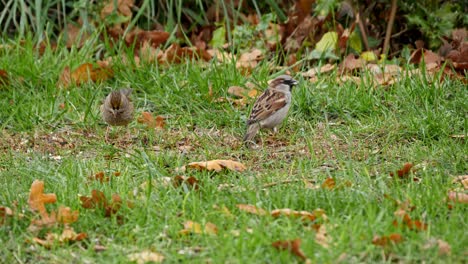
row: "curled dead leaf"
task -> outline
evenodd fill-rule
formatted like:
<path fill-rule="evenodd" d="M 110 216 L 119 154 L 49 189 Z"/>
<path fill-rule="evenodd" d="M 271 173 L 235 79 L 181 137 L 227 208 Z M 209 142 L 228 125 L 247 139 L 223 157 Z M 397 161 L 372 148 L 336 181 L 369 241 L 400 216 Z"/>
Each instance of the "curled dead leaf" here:
<path fill-rule="evenodd" d="M 130 261 L 135 262 L 138 264 L 144 264 L 150 262 L 154 262 L 158 263 L 163 262 L 164 258 L 164 256 L 159 253 L 153 252 L 148 250 L 140 252 L 127 255 L 127 257 Z"/>
<path fill-rule="evenodd" d="M 76 222 L 78 218 L 79 212 L 77 211 L 72 211 L 71 208 L 62 206 L 60 206 L 58 210 L 57 219 L 57 221 L 61 223 L 68 224 Z"/>
<path fill-rule="evenodd" d="M 165 125 L 165 118 L 159 115 L 155 117 L 153 117 L 152 113 L 148 112 L 142 112 L 141 116 L 137 118 L 137 122 L 140 123 L 145 124 L 148 128 L 152 129 L 156 128 L 159 129 L 163 129 Z"/>
<path fill-rule="evenodd" d="M 212 161 L 193 162 L 189 163 L 189 164 L 178 169 L 178 171 L 185 171 L 186 167 L 189 168 L 200 170 L 205 170 L 219 172 L 225 169 L 241 172 L 245 170 L 247 168 L 241 163 L 236 161 L 230 160 L 210 160 Z"/>
<path fill-rule="evenodd" d="M 0 208 L 0 225 L 2 225 L 4 224 L 7 217 L 9 217 L 13 216 L 13 212 L 11 208 L 2 206 Z"/>
<path fill-rule="evenodd" d="M 467 204 L 468 202 L 468 194 L 459 192 L 451 191 L 448 194 L 448 200 L 456 203 Z"/>
<path fill-rule="evenodd" d="M 50 203 L 55 203 L 56 201 L 56 195 L 52 193 L 50 194 L 45 194 L 43 193 L 44 189 L 44 182 L 39 180 L 35 180 L 32 184 L 30 189 L 30 193 L 28 203 L 30 207 L 30 209 L 34 211 L 38 211 L 43 218 L 48 218 L 49 216 L 46 210 L 45 205 L 45 204 Z"/>
<path fill-rule="evenodd" d="M 179 234 L 185 235 L 190 234 L 206 234 L 215 235 L 218 233 L 218 229 L 216 225 L 210 222 L 206 223 L 203 229 L 202 228 L 201 224 L 188 220 L 190 221 L 186 221 L 183 223 L 184 227 L 185 228 L 180 231 L 179 230 Z"/>
<path fill-rule="evenodd" d="M 383 247 L 387 246 L 390 243 L 397 244 L 402 242 L 403 240 L 402 234 L 394 233 L 387 236 L 374 236 L 373 241 L 372 239 L 372 244 Z"/>
<path fill-rule="evenodd" d="M 303 260 L 306 260 L 307 258 L 300 248 L 301 242 L 301 241 L 299 238 L 292 240 L 279 240 L 272 243 L 272 246 L 279 250 L 287 250 L 289 251 Z"/>
<path fill-rule="evenodd" d="M 267 213 L 264 209 L 256 207 L 257 206 L 246 204 L 238 204 L 235 206 L 237 206 L 239 210 L 254 214 L 259 215 L 266 215 Z"/>
<path fill-rule="evenodd" d="M 304 211 L 298 211 L 287 208 L 283 208 L 285 209 L 276 209 L 272 211 L 271 210 L 271 215 L 276 218 L 277 217 L 281 216 L 294 217 L 300 218 L 303 220 L 315 221 L 318 218 L 322 217 L 326 219 L 325 211 L 321 209 L 317 209 L 312 212 Z"/>
<path fill-rule="evenodd" d="M 191 189 L 198 190 L 199 188 L 199 180 L 192 176 L 188 177 L 184 176 L 177 175 L 179 176 L 175 176 L 172 181 L 174 187 L 178 187 L 185 184 L 186 185 Z"/>

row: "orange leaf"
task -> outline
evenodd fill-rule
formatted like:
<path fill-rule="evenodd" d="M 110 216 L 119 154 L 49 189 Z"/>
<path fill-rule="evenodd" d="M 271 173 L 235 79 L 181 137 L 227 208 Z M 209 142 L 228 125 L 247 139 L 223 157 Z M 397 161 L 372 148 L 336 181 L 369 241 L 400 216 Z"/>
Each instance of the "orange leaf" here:
<path fill-rule="evenodd" d="M 192 221 L 188 220 L 190 221 L 186 221 L 183 223 L 184 227 L 185 228 L 180 231 L 179 230 L 179 234 L 185 235 L 190 234 L 206 234 L 215 235 L 218 233 L 218 229 L 216 225 L 210 222 L 207 222 L 202 231 L 202 227 L 199 223 Z"/>
<path fill-rule="evenodd" d="M 82 83 L 86 83 L 91 81 L 94 82 L 104 81 L 112 77 L 114 73 L 109 67 L 105 67 L 104 65 L 100 66 L 94 66 L 90 63 L 84 63 L 71 72 L 68 66 L 65 67 L 59 79 L 58 85 L 66 88 L 72 84 L 81 85 Z"/>
<path fill-rule="evenodd" d="M 150 112 L 142 112 L 142 115 L 136 120 L 140 123 L 147 125 L 148 128 L 158 128 L 163 129 L 165 125 L 165 118 L 159 115 L 154 118 Z"/>
<path fill-rule="evenodd" d="M 306 260 L 307 258 L 300 248 L 301 242 L 302 241 L 298 238 L 299 239 L 289 240 L 284 240 L 286 241 L 279 240 L 272 243 L 272 246 L 279 250 L 287 250 L 299 257 L 303 260 Z"/>
<path fill-rule="evenodd" d="M 407 178 L 407 177 L 411 171 L 413 164 L 411 163 L 406 163 L 401 169 L 397 171 L 397 174 L 399 178 Z M 394 174 L 395 173 L 391 172 L 390 174 L 393 178 Z"/>
<path fill-rule="evenodd" d="M 458 203 L 460 203 L 464 204 L 468 203 L 468 194 L 459 192 L 451 191 L 448 194 L 448 200 L 451 201 Z"/>
<path fill-rule="evenodd" d="M 8 207 L 2 207 L 4 206 L 0 207 L 0 225 L 3 225 L 5 223 L 5 219 L 8 217 L 14 216 L 13 215 L 13 210 Z"/>
<path fill-rule="evenodd" d="M 5 85 L 5 86 L 9 84 L 9 78 L 8 73 L 4 70 L 0 69 L 0 86 Z"/>
<path fill-rule="evenodd" d="M 60 206 L 58 210 L 57 219 L 57 221 L 65 224 L 69 224 L 77 221 L 79 213 L 78 211 L 72 211 L 71 208 L 62 206 Z"/>
<path fill-rule="evenodd" d="M 330 190 L 335 188 L 336 183 L 334 179 L 330 177 L 331 178 L 327 178 L 322 184 L 321 187 L 324 189 L 330 189 Z"/>
<path fill-rule="evenodd" d="M 191 188 L 195 189 L 193 190 L 198 190 L 199 188 L 199 180 L 192 176 L 188 177 L 182 176 L 175 176 L 173 179 L 173 183 L 174 187 L 178 187 L 184 184 Z"/>
<path fill-rule="evenodd" d="M 238 204 L 235 206 L 237 206 L 239 210 L 254 214 L 259 215 L 265 215 L 268 213 L 263 209 L 259 208 L 253 205 L 245 204 Z"/>
<path fill-rule="evenodd" d="M 101 183 L 105 182 L 109 182 L 109 177 L 105 177 L 105 175 L 103 171 L 101 171 L 92 176 L 89 176 L 88 179 L 93 180 L 99 181 Z"/>
<path fill-rule="evenodd" d="M 96 190 L 92 190 L 92 194 L 91 197 L 82 196 L 81 195 L 80 200 L 82 203 L 82 207 L 87 209 L 91 209 L 96 207 L 101 208 L 103 208 L 107 206 L 107 201 L 103 192 Z"/>
<path fill-rule="evenodd" d="M 385 247 L 386 246 L 391 242 L 395 244 L 400 243 L 403 241 L 403 237 L 399 234 L 397 233 L 393 233 L 388 236 L 375 236 L 372 241 L 372 244 L 379 246 Z"/>
<path fill-rule="evenodd" d="M 188 163 L 187 167 L 196 169 L 201 170 L 215 171 L 218 172 L 222 170 L 225 168 L 227 169 L 241 172 L 245 170 L 247 168 L 242 163 L 231 160 L 213 160 L 209 161 L 197 162 Z"/>
<path fill-rule="evenodd" d="M 45 194 L 43 193 L 44 189 L 44 182 L 39 180 L 35 180 L 32 184 L 31 186 L 29 198 L 28 203 L 32 211 L 38 211 L 43 218 L 48 218 L 49 216 L 46 210 L 45 205 L 45 204 L 50 203 L 55 203 L 56 201 L 56 195 L 54 194 Z"/>
<path fill-rule="evenodd" d="M 276 209 L 271 212 L 272 217 L 278 217 L 282 215 L 289 217 L 299 217 L 304 220 L 315 221 L 317 218 L 325 215 L 323 210 L 321 209 L 317 209 L 312 212 L 313 213 L 306 211 L 297 211 L 287 208 L 283 208 L 285 209 Z"/>

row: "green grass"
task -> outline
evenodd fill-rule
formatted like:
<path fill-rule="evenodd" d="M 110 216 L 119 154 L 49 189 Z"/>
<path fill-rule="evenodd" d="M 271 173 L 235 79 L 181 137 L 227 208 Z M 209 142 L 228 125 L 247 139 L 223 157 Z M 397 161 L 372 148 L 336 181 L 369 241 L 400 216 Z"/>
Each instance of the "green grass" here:
<path fill-rule="evenodd" d="M 335 263 L 342 256 L 344 263 L 404 262 L 461 263 L 466 259 L 468 242 L 465 204 L 457 204 L 450 210 L 444 200 L 448 190 L 455 187 L 451 182 L 454 177 L 468 172 L 466 139 L 450 138 L 452 134 L 466 135 L 468 100 L 466 85 L 458 81 L 433 82 L 414 76 L 389 87 L 371 87 L 363 85 L 335 83 L 333 76 L 325 75 L 313 84 L 299 76 L 300 84 L 293 92 L 294 102 L 287 120 L 278 134 L 260 133 L 260 149 L 244 148 L 241 143 L 249 108 L 214 102 L 215 98 L 227 96 L 227 87 L 252 81 L 265 86 L 271 72 L 266 63 L 256 68 L 251 76 L 244 76 L 230 64 L 201 66 L 197 63 L 165 66 L 154 64 L 134 68 L 118 65 L 113 79 L 101 84 L 87 84 L 62 90 L 55 85 L 64 66 L 76 67 L 84 62 L 93 60 L 92 50 L 47 52 L 40 57 L 28 46 L 1 50 L 0 67 L 12 76 L 9 86 L 0 87 L 0 126 L 2 130 L 0 145 L 0 206 L 8 206 L 25 214 L 25 218 L 9 218 L 0 228 L 0 263 L 36 262 L 41 263 L 126 263 L 128 254 L 148 249 L 162 253 L 168 262 L 213 263 L 288 263 L 300 260 L 286 251 L 277 251 L 271 245 L 273 241 L 301 238 L 303 252 L 315 263 Z M 79 220 L 71 226 L 78 232 L 86 232 L 90 238 L 82 242 L 45 249 L 27 241 L 38 235 L 27 230 L 32 214 L 28 209 L 29 188 L 35 178 L 45 181 L 45 193 L 56 193 L 58 202 L 47 206 L 48 210 L 64 205 L 80 211 Z M 127 129 L 113 129 L 111 143 L 104 141 L 106 126 L 100 118 L 99 105 L 109 90 L 129 86 L 134 89 L 133 98 L 138 116 L 144 110 L 168 117 L 165 130 L 152 132 L 134 120 Z M 239 211 L 235 206 L 240 203 L 256 205 L 266 210 L 285 208 L 311 211 L 321 207 L 329 218 L 326 224 L 331 241 L 328 250 L 315 242 L 315 233 L 297 219 L 258 216 Z M 197 192 L 165 184 L 164 178 L 177 176 L 175 169 L 190 162 L 212 159 L 231 159 L 241 161 L 249 169 L 241 173 L 225 171 L 220 173 L 189 171 L 184 175 L 197 177 L 202 187 Z M 92 189 L 102 190 L 109 198 L 114 192 L 135 204 L 134 208 L 122 207 L 123 225 L 114 218 L 106 218 L 94 210 L 82 209 L 79 195 L 90 195 Z M 384 195 L 402 201 L 409 200 L 416 207 L 409 215 L 428 224 L 427 231 L 413 231 L 391 225 L 397 205 Z M 215 223 L 219 230 L 218 235 L 178 235 L 185 220 Z M 351 181 L 352 186 L 333 189 L 308 189 L 302 181 L 262 188 L 266 184 L 285 180 L 306 179 L 320 183 L 332 176 L 339 186 Z M 406 161 L 419 166 L 416 176 L 422 179 L 420 183 L 389 178 L 389 172 L 399 170 Z M 392 233 L 402 233 L 404 242 L 383 249 L 370 243 L 375 235 L 388 235 Z M 439 256 L 437 248 L 423 248 L 432 237 L 450 243 L 452 252 L 447 256 Z M 117 170 L 122 174 L 107 183 L 90 182 L 87 177 L 104 170 L 108 176 Z M 190 255 L 179 254 L 180 250 L 201 247 L 201 252 Z M 233 216 L 229 216 L 214 207 L 227 206 Z M 101 253 L 92 249 L 97 243 L 108 248 Z M 192 146 L 188 151 L 179 150 L 180 145 Z M 141 188 L 141 184 L 152 181 L 153 185 Z M 232 230 L 240 230 L 239 236 L 232 235 Z M 50 229 L 59 233 L 61 225 Z M 225 183 L 232 187 L 220 189 Z M 214 96 L 209 96 L 210 86 Z"/>

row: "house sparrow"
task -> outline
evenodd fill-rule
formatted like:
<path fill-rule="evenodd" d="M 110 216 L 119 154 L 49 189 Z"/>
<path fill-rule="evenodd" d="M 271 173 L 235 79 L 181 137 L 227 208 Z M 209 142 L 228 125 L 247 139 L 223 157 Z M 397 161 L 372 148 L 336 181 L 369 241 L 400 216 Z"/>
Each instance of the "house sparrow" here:
<path fill-rule="evenodd" d="M 106 123 L 112 126 L 124 126 L 131 122 L 133 118 L 133 114 L 134 108 L 133 104 L 130 100 L 129 96 L 133 89 L 122 89 L 117 91 L 113 91 L 105 98 L 104 102 L 101 106 L 102 117 Z"/>
<path fill-rule="evenodd" d="M 244 142 L 248 142 L 252 140 L 260 128 L 266 128 L 273 129 L 275 133 L 277 130 L 277 126 L 283 121 L 287 114 L 291 104 L 291 91 L 293 86 L 298 84 L 298 82 L 288 75 L 281 75 L 270 82 L 269 87 L 259 96 L 254 105 L 249 118 L 247 121 L 247 130 L 243 140 Z"/>

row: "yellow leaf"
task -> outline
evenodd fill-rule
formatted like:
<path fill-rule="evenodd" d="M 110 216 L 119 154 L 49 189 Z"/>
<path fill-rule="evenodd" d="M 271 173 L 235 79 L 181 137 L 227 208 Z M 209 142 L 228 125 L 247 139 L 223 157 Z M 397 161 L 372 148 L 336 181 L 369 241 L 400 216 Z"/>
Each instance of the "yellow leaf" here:
<path fill-rule="evenodd" d="M 338 35 L 337 33 L 332 31 L 333 32 L 328 32 L 324 34 L 319 42 L 317 42 L 315 49 L 320 52 L 324 52 L 331 49 L 335 49 L 336 45 L 337 45 Z"/>

